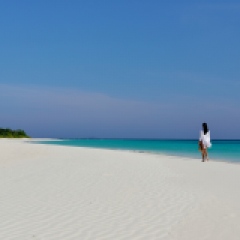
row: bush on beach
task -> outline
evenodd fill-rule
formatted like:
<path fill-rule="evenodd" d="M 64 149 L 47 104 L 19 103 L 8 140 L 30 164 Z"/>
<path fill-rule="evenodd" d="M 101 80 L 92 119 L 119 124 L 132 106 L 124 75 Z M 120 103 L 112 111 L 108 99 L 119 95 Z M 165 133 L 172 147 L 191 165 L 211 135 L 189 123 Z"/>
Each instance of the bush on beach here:
<path fill-rule="evenodd" d="M 25 132 L 25 131 L 20 129 L 14 130 L 8 128 L 4 129 L 5 128 L 0 128 L 0 138 L 29 138 L 29 137 Z"/>

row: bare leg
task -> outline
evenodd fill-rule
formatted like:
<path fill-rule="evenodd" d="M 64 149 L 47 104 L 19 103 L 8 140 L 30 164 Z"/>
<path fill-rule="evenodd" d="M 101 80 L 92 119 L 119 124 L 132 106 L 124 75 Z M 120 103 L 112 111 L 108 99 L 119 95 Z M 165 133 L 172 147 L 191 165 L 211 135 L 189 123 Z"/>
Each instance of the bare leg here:
<path fill-rule="evenodd" d="M 201 152 L 202 152 L 202 162 L 208 161 L 208 156 L 207 149 L 203 148 Z"/>
<path fill-rule="evenodd" d="M 206 148 L 205 151 L 205 157 L 206 161 L 209 161 L 208 157 L 208 153 Z"/>
<path fill-rule="evenodd" d="M 205 150 L 203 148 L 201 152 L 202 152 L 202 162 L 205 162 Z"/>

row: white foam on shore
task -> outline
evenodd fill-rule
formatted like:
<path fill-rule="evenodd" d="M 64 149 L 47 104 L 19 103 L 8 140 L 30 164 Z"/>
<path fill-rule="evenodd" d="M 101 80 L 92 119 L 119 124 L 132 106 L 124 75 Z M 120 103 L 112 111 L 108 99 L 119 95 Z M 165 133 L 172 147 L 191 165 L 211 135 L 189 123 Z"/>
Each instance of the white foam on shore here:
<path fill-rule="evenodd" d="M 1 215 L 0 228 L 0 239 L 23 240 L 33 239 L 44 240 L 64 240 L 87 239 L 108 240 L 173 239 L 183 240 L 202 239 L 239 239 L 240 209 L 239 205 L 240 195 L 238 190 L 240 182 L 240 166 L 238 165 L 215 162 L 204 163 L 191 159 L 125 151 L 83 148 L 50 145 L 32 144 L 22 141 L 0 140 L 1 153 L 0 168 L 0 211 Z"/>

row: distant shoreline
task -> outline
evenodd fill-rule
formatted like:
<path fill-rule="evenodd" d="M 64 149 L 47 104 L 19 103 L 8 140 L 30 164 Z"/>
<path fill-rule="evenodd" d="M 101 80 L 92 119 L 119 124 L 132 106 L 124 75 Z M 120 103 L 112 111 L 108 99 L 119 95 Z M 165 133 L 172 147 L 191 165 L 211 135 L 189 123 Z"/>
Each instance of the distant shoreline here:
<path fill-rule="evenodd" d="M 45 139 L 62 140 L 96 140 L 132 140 L 147 141 L 145 140 L 154 141 L 198 141 L 198 138 L 193 139 L 189 139 L 171 138 L 99 138 L 90 137 L 76 138 L 34 138 L 34 137 L 31 139 Z M 213 139 L 210 141 L 240 141 L 240 139 Z"/>

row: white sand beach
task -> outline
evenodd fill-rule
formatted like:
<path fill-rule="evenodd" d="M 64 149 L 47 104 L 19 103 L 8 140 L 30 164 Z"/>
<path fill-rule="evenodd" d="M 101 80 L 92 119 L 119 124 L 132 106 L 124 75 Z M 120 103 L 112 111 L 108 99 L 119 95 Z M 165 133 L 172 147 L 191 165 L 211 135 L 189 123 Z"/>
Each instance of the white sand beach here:
<path fill-rule="evenodd" d="M 135 152 L 86 148 L 33 144 L 25 140 L 13 140 L 1 139 L 0 144 L 0 220 L 0 240 L 7 240 L 151 240 L 155 239 L 180 240 L 236 240 L 240 239 L 240 165 L 221 162 L 213 162 L 203 163 L 199 160 Z"/>

